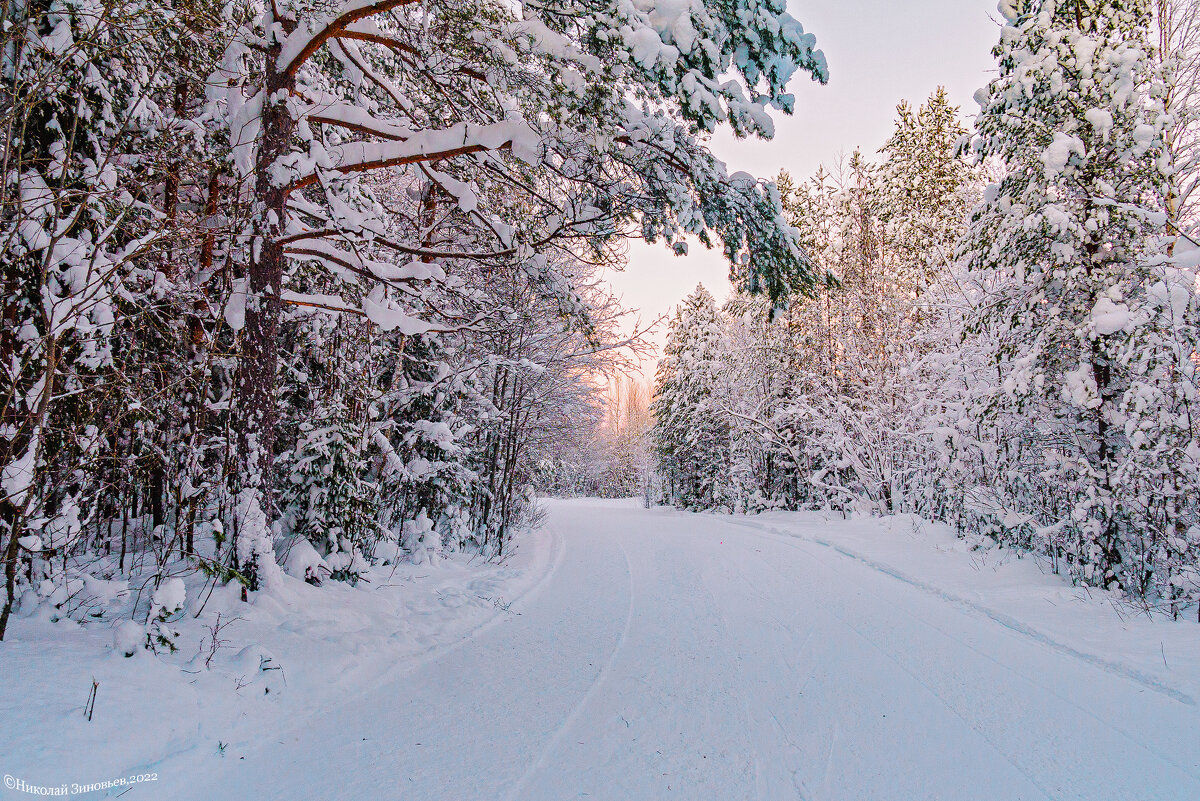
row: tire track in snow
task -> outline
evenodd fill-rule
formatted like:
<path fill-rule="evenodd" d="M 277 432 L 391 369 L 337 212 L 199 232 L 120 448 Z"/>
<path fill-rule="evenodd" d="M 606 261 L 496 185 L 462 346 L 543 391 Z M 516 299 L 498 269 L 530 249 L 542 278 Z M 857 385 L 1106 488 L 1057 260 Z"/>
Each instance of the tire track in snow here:
<path fill-rule="evenodd" d="M 544 746 L 536 760 L 529 766 L 506 796 L 506 801 L 522 801 L 524 797 L 522 794 L 528 784 L 546 765 L 550 757 L 562 742 L 567 732 L 578 720 L 584 709 L 600 687 L 607 681 L 613 666 L 627 639 L 631 628 L 635 599 L 632 567 L 627 551 L 618 538 L 614 537 L 612 541 L 618 546 L 624 560 L 629 589 L 629 599 L 627 613 L 622 631 L 608 658 L 588 689 L 564 719 Z"/>

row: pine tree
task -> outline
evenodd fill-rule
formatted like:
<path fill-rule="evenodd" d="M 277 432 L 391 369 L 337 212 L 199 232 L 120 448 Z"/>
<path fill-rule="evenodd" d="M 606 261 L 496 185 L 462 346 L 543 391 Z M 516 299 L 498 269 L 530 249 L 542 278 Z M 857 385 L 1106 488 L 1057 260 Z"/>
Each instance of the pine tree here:
<path fill-rule="evenodd" d="M 248 241 L 235 408 L 238 466 L 234 479 L 272 507 L 272 465 L 277 449 L 279 336 L 294 261 L 307 261 L 341 277 L 349 270 L 370 287 L 360 311 L 383 328 L 414 322 L 403 308 L 414 276 L 401 261 L 416 256 L 487 263 L 515 261 L 540 289 L 571 308 L 578 295 L 550 256 L 555 246 L 605 254 L 615 240 L 639 230 L 644 238 L 684 249 L 689 233 L 709 246 L 720 244 L 740 282 L 779 301 L 809 283 L 808 265 L 796 246 L 769 187 L 743 174 L 731 175 L 706 148 L 701 136 L 726 123 L 739 135 L 772 135 L 768 105 L 790 114 L 793 101 L 785 86 L 798 69 L 826 81 L 825 62 L 813 39 L 779 3 L 750 0 L 655 11 L 610 1 L 591 6 L 568 2 L 518 8 L 486 0 L 456 0 L 441 4 L 291 0 L 251 6 L 212 85 L 213 111 L 228 118 L 233 164 L 254 195 L 244 233 Z M 387 238 L 379 184 L 416 178 L 423 184 L 407 201 L 416 237 Z M 442 213 L 457 213 L 462 235 L 445 250 L 428 243 L 429 199 L 449 198 Z"/>
<path fill-rule="evenodd" d="M 971 189 L 975 182 L 975 170 L 959 153 L 960 144 L 968 132 L 959 119 L 959 109 L 950 103 L 945 89 L 940 87 L 915 113 L 906 101 L 897 106 L 897 118 L 892 136 L 880 151 L 886 157 L 879 169 L 872 200 L 884 229 L 883 233 L 892 279 L 904 291 L 918 298 L 936 275 L 950 263 L 973 201 Z"/>

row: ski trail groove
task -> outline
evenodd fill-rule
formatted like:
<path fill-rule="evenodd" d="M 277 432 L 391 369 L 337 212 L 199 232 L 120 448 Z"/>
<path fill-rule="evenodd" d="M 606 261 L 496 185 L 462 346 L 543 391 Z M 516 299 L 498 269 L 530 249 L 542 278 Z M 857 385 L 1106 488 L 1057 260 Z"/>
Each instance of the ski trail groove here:
<path fill-rule="evenodd" d="M 377 692 L 379 683 L 398 680 L 457 651 L 470 647 L 472 643 L 508 618 L 506 613 L 498 611 L 490 617 L 462 633 L 460 637 L 451 642 L 435 645 L 428 650 L 403 658 L 364 686 L 348 692 L 340 702 L 345 705 L 361 702 L 373 693 Z M 567 548 L 565 538 L 551 527 L 547 527 L 545 536 L 552 541 L 552 552 L 540 576 L 531 584 L 520 591 L 510 602 L 510 606 L 535 597 L 550 581 L 565 561 Z M 317 707 L 283 720 L 274 734 L 284 740 L 291 739 L 296 733 L 308 730 L 313 722 L 325 714 L 325 710 Z M 167 754 L 152 762 L 132 768 L 133 772 L 173 766 L 182 758 L 195 756 L 207 742 L 197 743 Z M 233 743 L 247 746 L 254 746 L 252 740 L 246 739 Z M 388 639 L 398 637 L 394 631 Z"/>
<path fill-rule="evenodd" d="M 525 771 L 511 790 L 505 797 L 507 801 L 523 801 L 522 793 L 530 782 L 546 765 L 551 755 L 561 744 L 568 730 L 577 722 L 588 703 L 608 678 L 615 662 L 628 637 L 631 628 L 635 601 L 632 566 L 627 551 L 617 538 L 613 538 L 625 562 L 629 599 L 626 617 L 622 631 L 607 660 L 587 690 L 560 724 L 541 750 L 538 757 Z"/>
<path fill-rule="evenodd" d="M 1046 644 L 1036 631 L 1023 626 L 1016 629 L 995 618 L 987 608 L 944 592 L 918 581 L 914 580 L 886 566 L 881 566 L 840 547 L 825 542 L 817 538 L 799 540 L 821 545 L 883 574 L 947 601 L 958 608 L 968 607 L 965 611 L 981 612 L 986 617 L 1000 623 L 1004 628 L 1022 636 L 1030 638 L 1039 644 Z M 1166 755 L 1160 753 L 1144 741 L 1120 726 L 1099 716 L 1089 709 L 1049 687 L 1043 686 L 1043 690 L 1059 701 L 1072 707 L 1080 713 L 1124 738 L 1132 745 L 1150 755 L 1161 759 L 1191 777 L 1200 779 L 1200 775 L 1192 768 L 1182 764 Z M 982 658 L 1021 679 L 1033 683 L 1037 683 L 1037 679 L 1018 670 L 1011 665 L 995 658 L 940 627 L 924 620 L 920 623 Z M 894 659 L 889 652 L 874 640 L 868 637 L 841 616 L 833 613 L 836 618 L 856 634 L 868 642 L 934 694 L 941 702 L 949 707 L 948 703 L 922 680 Z M 763 560 L 763 565 L 780 577 L 788 580 L 787 576 L 769 561 Z M 1063 649 L 1053 648 L 1056 651 L 1076 658 L 1077 652 L 1064 645 Z M 801 550 L 798 545 L 780 539 L 779 544 Z M 1083 663 L 1092 664 L 1099 669 L 1104 669 L 1102 665 L 1095 665 L 1090 658 L 1083 658 Z M 1118 669 L 1114 674 L 1122 678 L 1131 678 Z M 961 718 L 957 711 L 950 707 L 955 714 Z"/>
<path fill-rule="evenodd" d="M 1192 768 L 1182 764 L 1159 752 L 1144 741 L 1120 726 L 1099 716 L 1093 711 L 1060 693 L 1052 687 L 1042 686 L 1043 690 L 1057 700 L 1072 707 L 1084 716 L 1109 729 L 1127 740 L 1130 744 L 1152 756 L 1159 758 L 1193 778 L 1200 779 L 1200 775 Z M 1032 636 L 1025 631 L 1015 629 L 994 618 L 985 608 L 916 582 L 906 580 L 889 569 L 879 571 L 891 577 L 900 578 L 905 583 L 932 594 L 959 608 L 965 605 L 1000 623 L 1006 629 L 1030 638 L 1039 644 L 1047 644 L 1038 636 Z M 995 658 L 940 627 L 926 621 L 919 621 L 925 626 L 1018 678 L 1031 683 L 1038 683 L 1035 677 L 1027 675 L 1010 664 Z M 1074 649 L 1064 646 L 1065 652 L 1057 648 L 1051 649 L 1075 658 Z M 1090 658 L 1083 658 L 1083 662 L 1099 669 L 1104 667 L 1094 664 Z M 1132 678 L 1119 671 L 1105 671 L 1123 678 Z M 833 550 L 845 555 L 844 550 L 833 546 Z M 863 559 L 855 559 L 855 561 L 866 563 Z M 866 565 L 878 570 L 875 565 Z M 871 640 L 873 645 L 879 646 Z"/>
<path fill-rule="evenodd" d="M 1136 682 L 1144 687 L 1188 706 L 1197 706 L 1196 700 L 1186 693 L 1169 686 L 1138 670 L 1079 650 L 1058 641 L 1004 614 L 978 603 L 942 590 L 910 576 L 898 570 L 819 537 L 808 537 L 786 533 L 776 529 L 742 521 L 727 521 L 731 524 L 751 530 L 754 534 L 798 550 L 803 550 L 795 542 L 816 544 L 908 585 L 933 595 L 954 605 L 982 615 L 1007 629 L 1075 659 L 1088 663 L 1104 671 Z"/>
<path fill-rule="evenodd" d="M 743 724 L 741 733 L 741 737 L 748 754 L 751 757 L 754 769 L 754 790 L 757 801 L 763 801 L 762 756 L 758 745 L 752 741 L 750 733 L 756 731 L 741 668 L 735 670 L 735 678 L 733 690 L 737 697 Z M 718 602 L 712 589 L 703 577 L 703 571 L 699 572 L 705 593 L 717 614 L 724 640 L 728 642 L 732 640 L 730 633 L 730 622 L 727 613 Z M 744 573 L 739 568 L 738 573 L 744 577 Z"/>
<path fill-rule="evenodd" d="M 1004 614 L 972 601 L 941 590 L 892 568 L 837 545 L 814 537 L 811 541 L 909 585 L 934 595 L 957 606 L 966 608 L 983 615 L 1007 629 L 1024 636 L 1070 657 L 1090 664 L 1111 674 L 1132 680 L 1153 691 L 1190 706 L 1196 706 L 1196 701 L 1190 696 L 1138 670 L 1081 651 L 1058 641 Z"/>
<path fill-rule="evenodd" d="M 1194 801 L 1200 797 L 1200 723 L 1192 707 L 1005 624 L 977 608 L 835 549 L 840 521 L 803 528 L 798 538 L 712 516 L 643 511 L 626 502 L 550 501 L 546 535 L 534 535 L 529 571 L 511 588 L 522 617 L 500 615 L 452 646 L 425 652 L 420 670 L 406 662 L 391 667 L 361 693 L 344 696 L 340 687 L 300 707 L 289 738 L 273 727 L 244 761 L 218 765 L 197 750 L 161 768 L 172 799 L 199 801 L 227 797 L 234 780 L 239 797 L 264 799 L 368 798 L 383 801 L 564 801 L 586 792 L 604 801 L 767 799 L 812 801 L 865 800 L 1037 801 L 1043 799 Z M 1102 655 L 1118 661 L 1124 653 L 1118 643 Z M 913 573 L 932 585 L 935 574 Z"/>
<path fill-rule="evenodd" d="M 835 612 L 830 613 L 836 619 L 848 630 L 852 632 L 927 691 L 934 698 L 969 729 L 974 732 L 999 756 L 1025 778 L 1048 799 L 1059 801 L 1060 796 L 1053 794 L 1038 781 L 990 736 L 976 724 L 964 716 L 955 705 L 948 700 L 924 679 L 901 662 L 886 648 Z"/>

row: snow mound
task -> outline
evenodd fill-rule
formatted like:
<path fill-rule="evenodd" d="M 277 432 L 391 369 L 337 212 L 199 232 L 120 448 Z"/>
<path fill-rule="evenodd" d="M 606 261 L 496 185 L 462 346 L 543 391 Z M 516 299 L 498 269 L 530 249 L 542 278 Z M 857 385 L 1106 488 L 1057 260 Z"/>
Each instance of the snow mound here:
<path fill-rule="evenodd" d="M 146 631 L 145 626 L 138 624 L 133 621 L 125 620 L 114 629 L 113 647 L 115 651 L 126 657 L 131 657 L 144 647 L 146 640 Z"/>
<path fill-rule="evenodd" d="M 296 537 L 287 542 L 283 549 L 284 553 L 282 565 L 287 576 L 311 583 L 319 583 L 322 578 L 321 569 L 327 575 L 331 572 L 329 567 L 311 543 L 305 537 Z"/>
<path fill-rule="evenodd" d="M 170 578 L 165 581 L 155 590 L 152 600 L 152 609 L 149 617 L 153 618 L 161 614 L 165 615 L 173 613 L 183 608 L 186 600 L 186 589 L 182 578 Z"/>

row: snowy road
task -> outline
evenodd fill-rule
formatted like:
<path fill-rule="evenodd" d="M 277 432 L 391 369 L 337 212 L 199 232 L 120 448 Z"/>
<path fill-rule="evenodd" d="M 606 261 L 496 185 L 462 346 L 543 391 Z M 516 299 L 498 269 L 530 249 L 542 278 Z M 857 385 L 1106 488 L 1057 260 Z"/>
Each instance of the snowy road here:
<path fill-rule="evenodd" d="M 164 762 L 161 789 L 170 798 L 558 801 L 579 798 L 633 800 L 842 799 L 846 801 L 1056 799 L 1159 801 L 1200 798 L 1200 709 L 1169 694 L 1054 647 L 827 548 L 721 520 L 603 503 L 552 504 L 544 546 L 555 549 L 549 573 L 507 615 L 458 646 L 396 674 L 346 702 L 200 771 Z"/>

